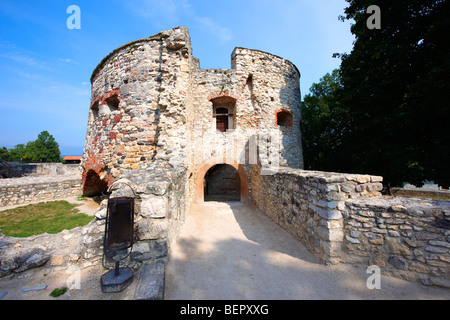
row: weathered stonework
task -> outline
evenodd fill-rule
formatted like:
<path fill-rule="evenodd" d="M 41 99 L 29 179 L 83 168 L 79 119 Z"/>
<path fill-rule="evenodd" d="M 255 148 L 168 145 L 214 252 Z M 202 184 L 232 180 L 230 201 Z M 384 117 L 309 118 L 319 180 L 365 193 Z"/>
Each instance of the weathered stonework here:
<path fill-rule="evenodd" d="M 392 198 L 364 199 L 353 199 L 346 201 L 346 208 L 343 212 L 344 220 L 343 230 L 344 234 L 343 244 L 344 248 L 343 261 L 353 263 L 375 264 L 382 268 L 384 272 L 393 275 L 409 280 L 419 280 L 428 285 L 433 284 L 450 288 L 450 201 L 429 200 L 413 198 L 390 197 Z"/>
<path fill-rule="evenodd" d="M 76 164 L 48 163 L 29 163 L 25 164 L 19 163 L 0 163 L 0 172 L 9 178 L 4 179 L 0 179 L 0 207 L 14 205 L 64 198 L 70 196 L 76 196 L 81 194 L 81 167 Z"/>
<path fill-rule="evenodd" d="M 193 57 L 188 30 L 184 26 L 169 31 L 165 31 L 148 38 L 134 41 L 115 50 L 102 61 L 92 75 L 92 95 L 83 161 L 83 187 L 86 193 L 90 193 L 89 174 L 95 174 L 109 186 L 126 170 L 135 170 L 143 164 L 162 160 L 173 166 L 188 166 L 189 172 L 195 175 L 206 162 L 226 163 L 223 159 L 227 156 L 236 160 L 244 153 L 249 140 L 257 130 L 276 130 L 278 134 L 280 165 L 301 168 L 303 164 L 301 148 L 299 71 L 292 63 L 279 57 L 256 50 L 237 48 L 232 53 L 231 69 L 200 69 L 198 58 Z M 228 109 L 227 132 L 217 132 L 215 113 L 220 106 Z M 217 150 L 218 141 L 222 141 L 226 148 L 233 151 L 233 155 L 224 155 L 222 150 Z M 278 122 L 279 114 L 287 117 L 287 125 L 281 126 Z M 190 186 L 192 199 L 195 188 L 194 178 Z"/>
<path fill-rule="evenodd" d="M 254 167 L 252 171 L 252 199 L 260 210 L 302 242 L 307 248 L 325 262 L 335 264 L 341 262 L 341 252 L 344 235 L 343 231 L 344 219 L 343 212 L 346 207 L 345 203 L 349 199 L 364 197 L 379 197 L 382 186 L 382 178 L 377 176 L 345 174 L 287 169 L 283 169 L 273 175 L 259 175 L 258 167 Z"/>
<path fill-rule="evenodd" d="M 232 52 L 230 69 L 201 69 L 199 60 L 193 56 L 188 30 L 184 26 L 124 45 L 113 51 L 98 65 L 91 78 L 92 94 L 82 167 L 82 189 L 85 194 L 103 193 L 117 180 L 125 181 L 134 188 L 137 196 L 135 206 L 135 240 L 130 260 L 125 263 L 138 267 L 144 260 L 165 261 L 171 241 L 175 238 L 189 211 L 190 203 L 204 201 L 205 192 L 239 195 L 241 202 L 252 202 L 265 214 L 305 245 L 309 250 L 327 264 L 348 263 L 379 266 L 383 272 L 410 280 L 418 280 L 427 285 L 450 287 L 450 202 L 423 199 L 387 198 L 381 195 L 383 177 L 375 176 L 302 170 L 303 164 L 300 129 L 301 125 L 299 71 L 291 62 L 265 52 L 238 47 Z M 4 253 L 0 262 L 0 276 L 44 264 L 78 264 L 84 266 L 99 264 L 102 257 L 107 200 L 104 200 L 94 220 L 88 225 L 64 236 L 48 245 L 48 250 L 35 251 L 35 239 L 21 241 L 18 257 L 14 255 L 18 243 L 4 237 L 0 239 L 0 249 Z M 116 184 L 110 197 L 123 195 L 132 196 L 127 186 Z M 227 168 L 218 173 L 216 165 Z M 68 250 L 66 239 L 73 239 Z"/>
<path fill-rule="evenodd" d="M 420 281 L 426 285 L 433 285 L 450 288 L 450 202 L 416 198 L 386 197 L 380 196 L 382 178 L 377 176 L 344 174 L 285 169 L 274 175 L 259 175 L 257 168 L 252 169 L 252 199 L 261 211 L 299 240 L 313 253 L 326 263 L 350 263 L 368 266 L 375 265 L 384 273 L 411 281 Z"/>

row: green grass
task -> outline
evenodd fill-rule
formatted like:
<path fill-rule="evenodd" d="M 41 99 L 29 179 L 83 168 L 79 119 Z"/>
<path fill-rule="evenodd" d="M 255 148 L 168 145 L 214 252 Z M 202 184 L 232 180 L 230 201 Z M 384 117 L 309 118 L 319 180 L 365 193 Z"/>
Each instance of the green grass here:
<path fill-rule="evenodd" d="M 60 296 L 64 294 L 67 290 L 67 289 L 68 288 L 64 287 L 60 289 L 59 288 L 55 288 L 49 295 L 50 296 L 55 297 L 55 298 Z"/>
<path fill-rule="evenodd" d="M 86 225 L 94 218 L 85 214 L 81 213 L 76 208 L 78 204 L 71 204 L 66 201 L 54 201 L 29 205 L 3 211 L 0 211 L 0 228 L 5 236 L 20 237 L 27 237 L 44 233 L 55 234 L 67 229 L 69 230 L 77 227 Z"/>

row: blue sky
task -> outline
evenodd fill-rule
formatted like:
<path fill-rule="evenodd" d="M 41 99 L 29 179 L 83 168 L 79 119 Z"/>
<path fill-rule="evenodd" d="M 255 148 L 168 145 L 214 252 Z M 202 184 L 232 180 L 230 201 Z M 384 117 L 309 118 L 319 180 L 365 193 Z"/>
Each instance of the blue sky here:
<path fill-rule="evenodd" d="M 90 77 L 95 67 L 109 52 L 130 41 L 150 36 L 159 32 L 179 26 L 189 27 L 195 57 L 199 57 L 201 68 L 230 68 L 230 54 L 236 46 L 266 51 L 289 60 L 297 66 L 302 74 L 301 83 L 302 97 L 309 92 L 311 85 L 340 65 L 340 60 L 332 58 L 333 53 L 351 52 L 354 38 L 350 31 L 350 23 L 338 21 L 338 16 L 342 15 L 347 3 L 343 0 L 225 0 L 221 1 L 201 0 L 111 0 L 107 1 L 65 0 L 54 1 L 0 0 L 0 147 L 10 147 L 36 139 L 40 132 L 46 130 L 55 137 L 60 146 L 62 155 L 82 155 L 90 101 Z M 81 29 L 68 30 L 66 23 L 71 14 L 65 13 L 70 5 L 77 5 L 81 10 Z"/>

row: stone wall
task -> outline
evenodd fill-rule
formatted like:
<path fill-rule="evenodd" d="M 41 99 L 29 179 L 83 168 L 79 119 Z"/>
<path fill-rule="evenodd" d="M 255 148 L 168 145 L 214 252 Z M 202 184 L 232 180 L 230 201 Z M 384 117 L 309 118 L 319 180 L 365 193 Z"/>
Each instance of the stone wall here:
<path fill-rule="evenodd" d="M 187 201 L 187 182 L 186 169 L 180 169 L 174 170 L 161 164 L 154 163 L 146 165 L 142 169 L 126 171 L 112 188 L 111 198 L 122 196 L 136 197 L 135 206 L 135 239 L 130 260 L 124 262 L 130 265 L 135 265 L 147 260 L 166 258 L 170 244 L 183 224 L 189 209 L 189 205 Z M 107 200 L 104 200 L 96 215 L 96 219 L 84 228 L 82 238 L 80 242 L 80 259 L 85 261 L 83 265 L 98 264 L 102 258 L 103 252 L 103 241 L 107 211 Z M 127 184 L 133 188 L 135 195 L 130 189 Z"/>
<path fill-rule="evenodd" d="M 366 265 L 377 265 L 385 272 L 409 280 L 419 280 L 423 283 L 438 285 L 450 288 L 450 202 L 417 198 L 386 197 L 373 199 L 353 199 L 346 201 L 346 208 L 343 212 L 344 218 L 344 248 L 343 261 L 350 263 L 362 263 Z"/>
<path fill-rule="evenodd" d="M 140 165 L 160 159 L 170 160 L 169 156 L 177 161 L 183 161 L 183 151 L 181 147 L 176 148 L 186 137 L 183 124 L 184 104 L 189 75 L 190 39 L 184 28 L 178 28 L 169 32 L 162 32 L 152 37 L 135 41 L 119 48 L 106 57 L 95 70 L 91 79 L 92 85 L 91 105 L 83 159 L 83 180 L 91 169 L 110 184 L 126 170 L 137 169 Z"/>
<path fill-rule="evenodd" d="M 252 170 L 250 187 L 253 200 L 261 211 L 299 240 L 313 253 L 325 262 L 334 264 L 341 262 L 341 247 L 344 236 L 343 231 L 343 210 L 345 210 L 345 200 L 361 197 L 376 197 L 381 195 L 382 183 L 382 178 L 377 176 L 345 174 L 309 171 L 281 168 L 277 174 L 267 175 L 260 175 L 260 167 L 253 165 Z"/>
<path fill-rule="evenodd" d="M 341 262 L 366 265 L 377 265 L 385 273 L 412 281 L 420 281 L 426 285 L 436 285 L 450 288 L 450 202 L 417 198 L 385 197 L 381 196 L 382 178 L 376 176 L 332 173 L 285 169 L 273 175 L 260 175 L 258 166 L 252 168 L 251 192 L 254 202 L 261 211 L 299 240 L 314 254 L 326 263 L 336 264 Z"/>
<path fill-rule="evenodd" d="M 76 164 L 48 163 L 26 163 L 10 162 L 0 161 L 0 180 L 2 177 L 7 178 L 15 178 L 27 176 L 41 176 L 48 175 L 52 176 L 63 175 L 70 175 L 81 174 L 81 169 L 80 165 Z"/>
<path fill-rule="evenodd" d="M 0 206 L 5 206 L 21 204 L 27 204 L 31 202 L 47 201 L 55 199 L 59 199 L 71 196 L 77 196 L 81 194 L 81 179 L 80 175 L 64 175 L 60 176 L 47 176 L 29 177 L 5 179 L 0 179 Z"/>
<path fill-rule="evenodd" d="M 167 257 L 170 244 L 183 224 L 189 209 L 189 205 L 187 201 L 187 182 L 186 169 L 172 169 L 162 164 L 155 163 L 138 170 L 124 172 L 121 181 L 130 184 L 136 193 L 135 210 L 135 239 L 131 256 L 120 264 L 138 268 L 143 262 L 160 259 L 164 261 Z M 42 266 L 60 268 L 74 265 L 82 269 L 90 266 L 102 264 L 103 244 L 108 201 L 104 199 L 93 220 L 87 226 L 79 227 L 56 234 L 46 234 L 23 238 L 5 237 L 0 231 L 0 277 Z M 125 184 L 117 182 L 112 188 L 111 197 L 128 196 L 135 196 L 129 187 Z M 105 267 L 113 267 L 106 263 Z"/>

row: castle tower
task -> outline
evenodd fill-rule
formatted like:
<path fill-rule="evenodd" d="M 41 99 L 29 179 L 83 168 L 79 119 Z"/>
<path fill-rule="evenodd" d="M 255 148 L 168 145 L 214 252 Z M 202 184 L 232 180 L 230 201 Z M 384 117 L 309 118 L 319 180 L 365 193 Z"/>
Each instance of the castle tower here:
<path fill-rule="evenodd" d="M 233 166 L 239 175 L 241 199 L 249 197 L 249 185 L 252 166 L 287 166 L 297 168 L 303 168 L 300 126 L 301 121 L 299 80 L 300 72 L 290 61 L 265 52 L 243 48 L 236 48 L 231 55 L 231 69 L 201 69 L 198 59 L 193 57 L 188 28 L 179 27 L 172 30 L 161 32 L 151 37 L 131 42 L 111 52 L 95 69 L 91 78 L 92 87 L 91 102 L 83 159 L 83 193 L 89 195 L 101 192 L 119 178 L 124 171 L 137 169 L 146 163 L 163 162 L 170 166 L 184 166 L 189 169 L 190 198 L 201 202 L 203 195 L 205 174 L 213 167 L 220 164 Z"/>

